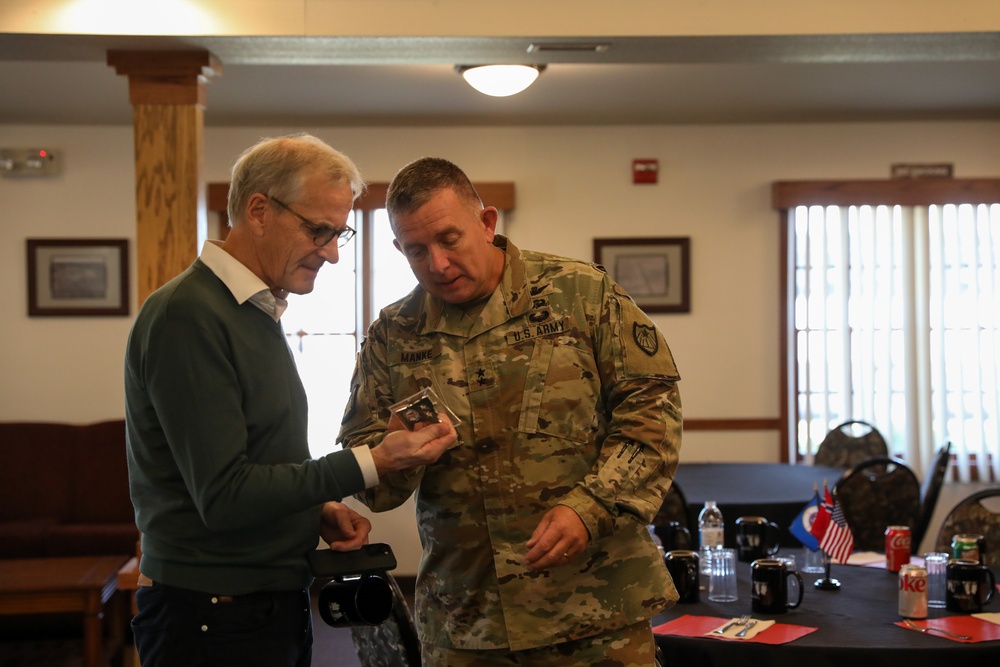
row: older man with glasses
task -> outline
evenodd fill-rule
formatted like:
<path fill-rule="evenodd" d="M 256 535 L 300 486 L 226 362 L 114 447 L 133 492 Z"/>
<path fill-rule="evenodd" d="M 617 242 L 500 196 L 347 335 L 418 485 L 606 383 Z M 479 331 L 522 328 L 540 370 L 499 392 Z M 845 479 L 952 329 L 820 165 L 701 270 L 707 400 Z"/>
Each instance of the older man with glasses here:
<path fill-rule="evenodd" d="M 309 294 L 320 268 L 339 259 L 338 251 L 355 233 L 345 224 L 364 183 L 353 161 L 313 136 L 298 135 L 264 140 L 247 150 L 234 165 L 229 195 L 230 232 L 225 242 L 209 241 L 190 268 L 150 295 L 140 310 L 128 340 L 125 362 L 127 449 L 132 500 L 142 537 L 141 573 L 133 631 L 143 666 L 245 665 L 310 667 L 312 624 L 308 589 L 312 579 L 305 556 L 323 539 L 334 549 L 355 549 L 367 542 L 371 523 L 338 501 L 377 484 L 381 475 L 436 461 L 457 436 L 448 420 L 414 431 L 389 432 L 378 446 L 337 452 L 312 461 L 308 452 L 306 396 L 280 324 L 288 293 Z"/>

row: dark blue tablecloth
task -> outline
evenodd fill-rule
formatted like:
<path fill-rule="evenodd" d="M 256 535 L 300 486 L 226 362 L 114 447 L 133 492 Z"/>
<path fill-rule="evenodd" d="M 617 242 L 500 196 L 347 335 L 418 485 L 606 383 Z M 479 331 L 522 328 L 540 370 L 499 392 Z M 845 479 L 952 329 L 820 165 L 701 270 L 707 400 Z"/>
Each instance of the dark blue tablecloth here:
<path fill-rule="evenodd" d="M 802 574 L 806 583 L 802 606 L 778 615 L 754 614 L 756 618 L 773 619 L 780 623 L 814 627 L 819 630 L 786 644 L 775 645 L 658 635 L 656 641 L 665 654 L 667 666 L 703 667 L 761 666 L 784 667 L 937 667 L 959 665 L 983 667 L 1000 664 L 1000 641 L 965 643 L 903 629 L 892 624 L 902 619 L 898 613 L 898 575 L 879 568 L 835 564 L 831 565 L 831 575 L 842 583 L 838 591 L 819 591 L 812 584 L 819 575 Z M 653 619 L 654 626 L 687 614 L 730 618 L 750 612 L 750 564 L 738 564 L 739 601 L 727 603 L 708 602 L 704 595 L 701 602 L 679 605 Z M 801 567 L 804 557 L 803 549 L 782 549 L 781 553 L 794 553 Z M 942 609 L 930 609 L 930 619 L 956 614 Z M 995 599 L 984 611 L 1000 611 L 1000 603 Z"/>

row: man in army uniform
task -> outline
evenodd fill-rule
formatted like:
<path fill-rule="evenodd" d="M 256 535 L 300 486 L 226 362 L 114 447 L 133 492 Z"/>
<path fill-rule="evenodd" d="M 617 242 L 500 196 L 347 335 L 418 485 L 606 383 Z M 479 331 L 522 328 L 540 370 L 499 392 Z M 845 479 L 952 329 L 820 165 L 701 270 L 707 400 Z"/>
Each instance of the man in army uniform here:
<path fill-rule="evenodd" d="M 420 285 L 407 296 L 382 310 L 361 349 L 339 440 L 348 446 L 375 445 L 387 430 L 390 406 L 429 386 L 459 418 L 459 441 L 434 464 L 382 476 L 379 485 L 358 496 L 376 512 L 399 506 L 415 491 L 418 528 L 424 550 L 417 579 L 415 615 L 426 665 L 652 665 L 655 648 L 649 620 L 675 602 L 678 596 L 646 528 L 673 478 L 678 461 L 682 423 L 677 370 L 662 334 L 602 268 L 576 260 L 523 250 L 495 232 L 498 210 L 483 205 L 467 176 L 447 159 L 422 158 L 401 169 L 389 186 L 387 205 L 397 247 L 406 257 Z"/>

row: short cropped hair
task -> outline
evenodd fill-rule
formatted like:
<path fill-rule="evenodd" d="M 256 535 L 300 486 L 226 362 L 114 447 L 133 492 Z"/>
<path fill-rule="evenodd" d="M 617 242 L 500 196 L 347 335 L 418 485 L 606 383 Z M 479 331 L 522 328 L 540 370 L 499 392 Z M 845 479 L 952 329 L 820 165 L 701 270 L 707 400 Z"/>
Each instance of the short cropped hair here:
<path fill-rule="evenodd" d="M 362 194 L 366 186 L 358 168 L 351 159 L 316 137 L 305 133 L 265 138 L 249 148 L 239 157 L 233 167 L 228 199 L 228 214 L 231 224 L 241 223 L 250 196 L 256 193 L 272 196 L 289 203 L 294 202 L 299 198 L 304 180 L 311 173 L 317 170 L 326 174 L 332 184 L 349 183 L 355 199 Z"/>
<path fill-rule="evenodd" d="M 442 189 L 451 189 L 462 199 L 478 210 L 483 208 L 483 203 L 467 175 L 455 164 L 443 158 L 423 157 L 410 163 L 399 170 L 390 183 L 387 193 L 386 206 L 390 220 L 393 224 L 395 216 L 408 214 L 417 210 L 427 203 L 433 194 Z"/>

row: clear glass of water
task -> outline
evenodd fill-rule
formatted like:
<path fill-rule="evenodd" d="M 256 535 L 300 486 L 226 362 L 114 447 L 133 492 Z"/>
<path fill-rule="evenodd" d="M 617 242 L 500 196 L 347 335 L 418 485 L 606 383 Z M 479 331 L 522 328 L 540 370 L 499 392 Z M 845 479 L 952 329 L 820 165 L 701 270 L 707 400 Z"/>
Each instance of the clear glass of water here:
<path fill-rule="evenodd" d="M 711 557 L 708 599 L 717 602 L 732 602 L 738 600 L 736 565 L 737 561 L 735 549 L 728 548 L 714 550 Z"/>
<path fill-rule="evenodd" d="M 786 568 L 787 572 L 797 572 L 797 562 L 794 554 L 782 555 L 780 554 L 775 556 L 776 559 L 784 563 Z M 795 577 L 786 577 L 788 589 L 788 600 L 794 600 L 798 599 L 799 580 Z"/>
<path fill-rule="evenodd" d="M 941 552 L 930 552 L 923 555 L 928 578 L 928 607 L 935 608 L 946 608 L 946 572 L 949 555 Z"/>

